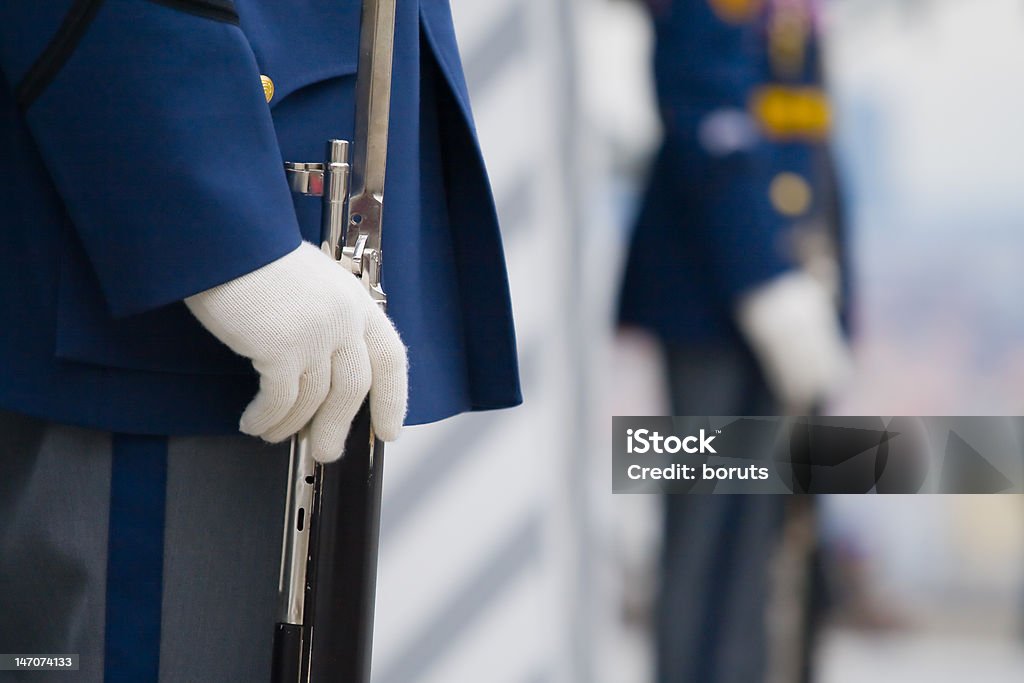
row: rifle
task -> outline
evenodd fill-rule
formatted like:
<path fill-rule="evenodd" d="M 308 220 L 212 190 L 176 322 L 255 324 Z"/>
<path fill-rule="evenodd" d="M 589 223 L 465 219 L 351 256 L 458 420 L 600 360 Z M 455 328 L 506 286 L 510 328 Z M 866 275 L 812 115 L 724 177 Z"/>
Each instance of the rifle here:
<path fill-rule="evenodd" d="M 383 467 L 383 445 L 373 434 L 368 405 L 365 401 L 350 429 L 343 459 L 325 466 L 312 460 L 306 428 L 292 438 L 279 591 L 279 621 L 275 626 L 272 683 L 369 683 L 370 671 Z M 293 191 L 322 198 L 321 248 L 361 280 L 374 301 L 384 309 L 387 300 L 381 285 L 381 228 L 389 126 L 396 0 L 363 0 L 357 73 L 354 154 L 349 162 L 350 142 L 329 139 L 324 163 L 286 163 L 286 171 Z"/>

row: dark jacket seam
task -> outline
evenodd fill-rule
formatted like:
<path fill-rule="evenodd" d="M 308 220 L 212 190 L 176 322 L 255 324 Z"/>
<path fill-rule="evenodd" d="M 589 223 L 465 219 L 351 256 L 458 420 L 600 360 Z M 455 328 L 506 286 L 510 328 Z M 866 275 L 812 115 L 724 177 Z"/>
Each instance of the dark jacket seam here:
<path fill-rule="evenodd" d="M 47 87 L 75 50 L 79 42 L 99 10 L 103 0 L 76 0 L 68 12 L 52 39 L 18 84 L 15 91 L 16 102 L 21 109 L 27 109 Z"/>
<path fill-rule="evenodd" d="M 232 0 L 149 0 L 155 3 L 184 12 L 217 21 L 237 25 L 239 24 L 239 17 Z"/>
<path fill-rule="evenodd" d="M 15 99 L 18 106 L 25 111 L 42 94 L 71 56 L 101 7 L 103 0 L 75 0 L 54 36 L 27 72 L 15 89 Z M 149 0 L 154 3 L 213 20 L 238 25 L 239 18 L 231 0 Z"/>

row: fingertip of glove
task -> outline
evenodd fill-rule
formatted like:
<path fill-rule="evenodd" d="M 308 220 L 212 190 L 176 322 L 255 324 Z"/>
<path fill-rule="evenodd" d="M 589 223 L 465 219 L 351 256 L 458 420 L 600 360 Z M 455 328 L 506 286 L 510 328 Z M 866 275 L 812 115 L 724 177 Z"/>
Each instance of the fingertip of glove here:
<path fill-rule="evenodd" d="M 343 451 L 336 452 L 331 450 L 327 450 L 322 448 L 314 448 L 312 456 L 315 461 L 322 464 L 329 464 L 340 460 L 344 455 Z"/>
<path fill-rule="evenodd" d="M 374 432 L 376 437 L 382 441 L 387 442 L 392 442 L 397 440 L 403 427 L 404 418 L 396 420 L 379 422 L 374 420 Z"/>
<path fill-rule="evenodd" d="M 272 434 L 270 430 L 261 418 L 255 419 L 244 416 L 239 423 L 239 431 L 243 434 L 254 437 L 259 438 L 268 443 L 279 443 L 287 439 L 291 434 L 283 436 Z"/>
<path fill-rule="evenodd" d="M 282 443 L 290 438 L 296 433 L 294 432 L 283 435 L 277 434 L 266 434 L 260 435 L 260 438 L 269 443 L 274 444 Z"/>
<path fill-rule="evenodd" d="M 239 423 L 239 431 L 243 434 L 256 437 L 260 436 L 259 431 L 253 427 L 253 421 L 243 416 Z"/>

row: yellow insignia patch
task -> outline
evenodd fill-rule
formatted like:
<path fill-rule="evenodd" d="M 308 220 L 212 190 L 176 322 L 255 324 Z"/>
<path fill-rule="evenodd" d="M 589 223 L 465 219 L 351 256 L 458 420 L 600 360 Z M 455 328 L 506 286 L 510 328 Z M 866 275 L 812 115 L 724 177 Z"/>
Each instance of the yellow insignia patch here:
<path fill-rule="evenodd" d="M 822 141 L 827 137 L 831 124 L 831 109 L 826 94 L 822 89 L 814 87 L 796 87 L 772 85 L 762 87 L 755 92 L 750 104 L 751 111 L 763 132 L 768 138 L 777 140 Z"/>
<path fill-rule="evenodd" d="M 763 0 L 708 0 L 711 7 L 717 16 L 725 22 L 737 24 L 751 20 L 757 14 L 761 7 Z"/>

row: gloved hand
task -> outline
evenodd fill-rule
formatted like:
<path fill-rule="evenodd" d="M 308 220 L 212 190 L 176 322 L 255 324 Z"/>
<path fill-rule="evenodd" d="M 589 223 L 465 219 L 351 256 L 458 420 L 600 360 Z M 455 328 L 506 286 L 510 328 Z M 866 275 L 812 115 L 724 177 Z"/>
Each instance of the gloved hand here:
<path fill-rule="evenodd" d="M 235 352 L 250 359 L 260 376 L 260 390 L 241 416 L 240 431 L 273 442 L 283 441 L 311 421 L 312 456 L 322 463 L 340 458 L 352 420 L 369 391 L 372 421 L 377 437 L 388 442 L 398 437 L 407 407 L 407 351 L 388 317 L 375 305 L 359 280 L 315 246 L 304 242 L 298 249 L 264 267 L 184 300 L 189 309 L 212 334 Z"/>
<path fill-rule="evenodd" d="M 837 314 L 825 287 L 804 271 L 793 271 L 784 274 L 756 288 L 739 299 L 736 310 L 737 324 L 761 364 L 767 382 L 786 411 L 799 414 L 809 410 L 847 378 L 852 371 L 852 360 L 841 330 Z"/>

